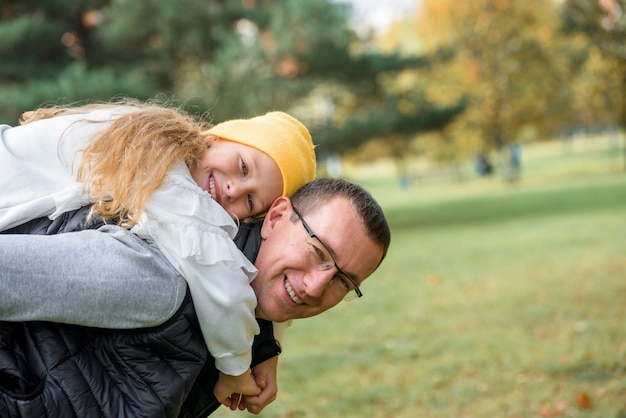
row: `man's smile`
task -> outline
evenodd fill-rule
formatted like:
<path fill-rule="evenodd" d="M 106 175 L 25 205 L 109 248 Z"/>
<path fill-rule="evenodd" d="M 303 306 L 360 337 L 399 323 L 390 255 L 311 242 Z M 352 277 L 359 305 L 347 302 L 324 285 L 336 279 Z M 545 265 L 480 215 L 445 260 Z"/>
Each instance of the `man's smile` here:
<path fill-rule="evenodd" d="M 304 301 L 303 301 L 298 297 L 290 284 L 286 278 L 284 280 L 284 286 L 289 296 L 293 302 L 299 305 L 304 304 Z"/>

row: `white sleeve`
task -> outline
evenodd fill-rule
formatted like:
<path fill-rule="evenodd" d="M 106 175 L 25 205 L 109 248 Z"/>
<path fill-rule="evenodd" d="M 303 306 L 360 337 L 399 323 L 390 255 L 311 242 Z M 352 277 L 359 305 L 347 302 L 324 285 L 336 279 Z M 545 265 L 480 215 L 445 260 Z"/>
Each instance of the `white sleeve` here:
<path fill-rule="evenodd" d="M 233 238 L 236 233 L 236 225 L 220 205 L 211 199 L 209 194 L 197 186 L 183 166 L 170 172 L 165 182 L 146 202 L 145 211 L 132 231 L 142 238 L 153 241 L 162 252 L 184 277 L 188 284 L 203 335 L 209 351 L 215 359 L 217 369 L 228 375 L 240 375 L 250 367 L 252 343 L 255 335 L 260 332 L 254 313 L 256 306 L 256 297 L 250 283 L 256 275 L 256 268 L 235 245 Z"/>
<path fill-rule="evenodd" d="M 19 225 L 36 218 L 47 216 L 53 218 L 64 212 L 76 209 L 91 202 L 82 185 L 76 181 L 77 172 L 82 156 L 82 151 L 108 126 L 107 122 L 132 109 L 122 106 L 94 111 L 88 114 L 69 114 L 41 120 L 13 127 L 6 125 L 0 125 L 0 166 L 3 171 L 0 182 L 0 231 Z"/>
<path fill-rule="evenodd" d="M 251 350 L 254 336 L 259 333 L 259 327 L 254 315 L 256 304 L 256 297 L 249 283 L 249 277 L 253 275 L 242 266 L 225 261 L 210 265 L 200 265 L 189 258 L 180 263 L 183 275 L 186 279 L 190 290 L 198 320 L 209 351 L 215 359 L 216 368 L 226 374 L 236 376 L 240 375 L 250 368 L 251 360 Z"/>

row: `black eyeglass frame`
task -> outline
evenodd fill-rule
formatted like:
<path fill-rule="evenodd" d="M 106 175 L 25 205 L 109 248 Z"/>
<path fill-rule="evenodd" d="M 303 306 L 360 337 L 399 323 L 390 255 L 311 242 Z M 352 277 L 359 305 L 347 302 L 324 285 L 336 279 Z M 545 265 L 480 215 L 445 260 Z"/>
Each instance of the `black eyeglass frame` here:
<path fill-rule="evenodd" d="M 303 218 L 295 206 L 292 205 L 292 209 L 301 222 L 306 231 L 311 238 L 317 239 L 320 243 L 326 250 L 331 258 L 334 266 L 338 272 L 348 279 L 354 287 L 355 292 L 358 298 L 362 298 L 363 294 L 358 286 L 351 277 L 340 269 L 332 253 L 329 248 L 313 231 Z"/>

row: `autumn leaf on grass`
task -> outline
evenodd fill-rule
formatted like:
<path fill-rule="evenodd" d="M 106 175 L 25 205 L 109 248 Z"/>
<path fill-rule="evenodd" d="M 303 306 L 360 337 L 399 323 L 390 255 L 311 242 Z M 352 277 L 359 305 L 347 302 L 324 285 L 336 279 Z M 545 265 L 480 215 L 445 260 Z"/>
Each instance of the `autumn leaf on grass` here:
<path fill-rule="evenodd" d="M 585 392 L 579 392 L 577 396 L 577 403 L 580 408 L 585 409 L 593 409 L 593 400 L 589 394 Z"/>

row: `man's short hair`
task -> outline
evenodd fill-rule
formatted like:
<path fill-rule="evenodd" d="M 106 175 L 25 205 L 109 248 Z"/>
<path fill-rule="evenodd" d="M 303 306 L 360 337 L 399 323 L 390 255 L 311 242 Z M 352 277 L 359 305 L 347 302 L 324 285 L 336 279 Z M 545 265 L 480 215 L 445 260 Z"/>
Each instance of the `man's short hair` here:
<path fill-rule="evenodd" d="M 386 218 L 381 207 L 368 191 L 361 186 L 345 179 L 329 178 L 318 178 L 301 187 L 291 198 L 293 204 L 304 215 L 308 213 L 333 198 L 338 197 L 345 197 L 354 209 L 367 234 L 371 239 L 382 247 L 383 251 L 381 262 L 385 257 L 390 244 L 390 229 Z"/>

